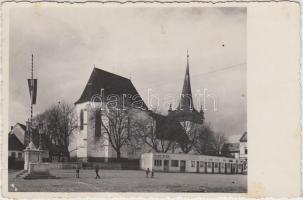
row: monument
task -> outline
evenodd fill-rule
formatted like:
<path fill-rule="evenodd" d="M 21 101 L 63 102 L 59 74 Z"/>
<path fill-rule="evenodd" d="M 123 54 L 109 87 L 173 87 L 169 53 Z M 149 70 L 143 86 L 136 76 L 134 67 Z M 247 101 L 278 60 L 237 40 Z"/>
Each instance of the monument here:
<path fill-rule="evenodd" d="M 38 128 L 39 134 L 39 148 L 36 148 L 35 144 L 34 144 L 32 136 L 33 136 L 33 126 L 32 122 L 33 112 L 33 105 L 36 104 L 37 90 L 37 79 L 33 79 L 33 54 L 32 56 L 31 77 L 28 81 L 29 90 L 31 102 L 30 103 L 31 108 L 29 125 L 28 127 L 29 137 L 29 141 L 28 145 L 24 151 L 25 156 L 24 163 L 24 169 L 26 173 L 24 177 L 24 179 L 28 179 L 51 178 L 55 178 L 55 176 L 51 175 L 49 171 L 49 164 L 47 163 L 43 163 L 43 158 L 44 158 L 48 157 L 48 153 L 43 147 L 42 134 L 43 124 L 39 124 Z"/>

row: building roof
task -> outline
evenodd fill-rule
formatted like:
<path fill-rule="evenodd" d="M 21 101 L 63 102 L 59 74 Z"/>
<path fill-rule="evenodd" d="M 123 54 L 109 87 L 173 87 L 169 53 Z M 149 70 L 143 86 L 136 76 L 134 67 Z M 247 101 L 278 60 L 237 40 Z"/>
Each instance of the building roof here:
<path fill-rule="evenodd" d="M 221 150 L 222 152 L 226 152 L 231 153 L 238 152 L 240 151 L 239 147 L 239 143 L 225 143 L 222 148 Z"/>
<path fill-rule="evenodd" d="M 128 105 L 132 104 L 139 107 L 142 105 L 143 109 L 147 109 L 147 107 L 138 93 L 131 81 L 131 80 L 121 76 L 102 70 L 103 69 L 94 68 L 88 81 L 83 92 L 80 97 L 75 103 L 76 104 L 85 102 L 90 101 L 94 95 L 101 95 L 101 89 L 103 89 L 102 97 L 104 102 L 109 95 L 115 95 L 119 96 L 126 95 L 130 95 L 124 98 L 125 104 Z M 100 102 L 100 98 L 96 98 L 95 100 Z"/>
<path fill-rule="evenodd" d="M 241 142 L 247 142 L 247 132 L 243 132 L 245 133 L 241 136 L 240 141 Z"/>
<path fill-rule="evenodd" d="M 180 123 L 175 120 L 175 119 L 168 116 L 164 116 L 160 114 L 154 113 L 151 112 L 151 116 L 156 120 L 156 136 L 158 139 L 162 139 L 167 140 L 174 141 L 182 143 L 184 143 L 188 142 L 188 137 L 185 132 L 183 128 Z"/>
<path fill-rule="evenodd" d="M 24 131 L 26 131 L 26 126 L 20 123 L 17 123 L 13 126 L 12 127 L 10 131 L 9 132 L 9 135 L 15 127 L 18 126 Z"/>
<path fill-rule="evenodd" d="M 25 132 L 26 130 L 26 126 L 20 123 L 18 123 L 14 126 L 19 125 Z"/>
<path fill-rule="evenodd" d="M 8 149 L 11 150 L 21 151 L 25 148 L 24 146 L 17 137 L 13 134 L 9 134 L 9 139 L 8 137 L 9 142 L 8 145 Z"/>

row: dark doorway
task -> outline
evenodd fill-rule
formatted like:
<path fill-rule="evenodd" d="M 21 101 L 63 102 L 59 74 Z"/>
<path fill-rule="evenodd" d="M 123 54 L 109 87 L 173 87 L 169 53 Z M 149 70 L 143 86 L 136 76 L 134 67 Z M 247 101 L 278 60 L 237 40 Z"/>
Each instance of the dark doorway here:
<path fill-rule="evenodd" d="M 181 160 L 180 163 L 180 170 L 181 172 L 185 172 L 186 166 L 186 161 L 185 160 Z"/>
<path fill-rule="evenodd" d="M 197 161 L 196 164 L 196 172 L 199 173 L 199 169 L 200 165 L 199 167 L 199 161 Z"/>
<path fill-rule="evenodd" d="M 169 160 L 164 160 L 164 171 L 169 171 Z"/>

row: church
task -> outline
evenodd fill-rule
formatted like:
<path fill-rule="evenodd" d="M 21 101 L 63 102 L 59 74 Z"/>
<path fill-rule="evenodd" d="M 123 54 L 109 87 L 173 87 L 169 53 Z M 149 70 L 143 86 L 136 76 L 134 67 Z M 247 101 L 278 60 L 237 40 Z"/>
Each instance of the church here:
<path fill-rule="evenodd" d="M 108 161 L 119 159 L 140 159 L 141 154 L 154 151 L 159 152 L 170 152 L 189 153 L 192 151 L 193 143 L 198 134 L 197 128 L 204 123 L 204 114 L 202 108 L 198 112 L 194 106 L 191 89 L 189 69 L 189 56 L 187 53 L 187 63 L 184 82 L 178 107 L 174 111 L 171 105 L 166 116 L 151 112 L 136 90 L 130 79 L 96 68 L 94 68 L 88 81 L 79 99 L 75 102 L 76 114 L 78 117 L 78 130 L 70 136 L 70 143 L 69 145 L 70 157 L 76 160 L 81 160 L 85 162 Z M 96 108 L 110 107 L 114 104 L 129 109 L 138 116 L 147 116 L 155 121 L 155 139 L 162 140 L 154 146 L 150 145 L 146 145 L 146 141 L 136 146 L 128 143 L 118 148 L 120 141 L 113 141 L 119 137 L 123 137 L 123 133 L 112 138 L 107 133 L 112 126 L 105 126 L 112 124 L 114 120 L 106 117 L 106 112 L 102 109 L 96 112 Z M 125 124 L 125 132 L 132 131 L 131 126 L 131 120 L 128 116 L 127 119 L 120 121 Z M 157 146 L 165 142 L 169 144 L 172 142 L 176 144 L 173 148 L 168 148 L 160 150 Z"/>
<path fill-rule="evenodd" d="M 74 134 L 70 136 L 70 146 L 69 144 L 70 157 L 79 160 L 86 162 L 105 161 L 115 160 L 118 157 L 117 153 L 110 142 L 110 138 L 105 134 L 106 128 L 100 123 L 102 116 L 94 109 L 104 103 L 114 103 L 112 99 L 118 98 L 119 102 L 123 102 L 123 107 L 131 108 L 144 112 L 147 108 L 131 81 L 131 80 L 97 68 L 94 68 L 82 94 L 79 99 L 75 102 L 76 114 L 78 117 L 78 130 Z M 141 148 L 135 148 L 128 145 L 122 145 L 120 158 L 139 159 L 141 152 Z"/>

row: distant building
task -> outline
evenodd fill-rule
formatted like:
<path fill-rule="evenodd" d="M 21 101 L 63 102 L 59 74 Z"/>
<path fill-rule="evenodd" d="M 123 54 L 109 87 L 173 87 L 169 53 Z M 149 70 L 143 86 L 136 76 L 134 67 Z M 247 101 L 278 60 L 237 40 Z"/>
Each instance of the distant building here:
<path fill-rule="evenodd" d="M 245 132 L 241 137 L 239 141 L 240 141 L 240 159 L 242 159 L 247 161 L 247 156 L 248 152 L 247 145 L 247 132 Z"/>
<path fill-rule="evenodd" d="M 221 153 L 222 155 L 228 157 L 230 157 L 238 159 L 240 156 L 240 152 L 239 145 L 240 147 L 239 143 L 226 143 L 222 146 Z"/>
<path fill-rule="evenodd" d="M 22 143 L 14 133 L 10 133 L 8 139 L 9 140 L 8 145 L 8 152 L 9 158 L 11 158 L 17 161 L 23 161 L 24 159 L 24 155 L 23 151 L 25 148 L 24 144 L 22 144 Z"/>
<path fill-rule="evenodd" d="M 118 99 L 123 98 L 123 103 L 125 107 L 139 110 L 139 112 L 144 112 L 147 108 L 142 99 L 133 85 L 131 80 L 109 72 L 96 68 L 94 68 L 82 94 L 79 99 L 75 103 L 76 111 L 78 118 L 78 123 L 79 131 L 70 136 L 70 142 L 69 149 L 71 158 L 90 162 L 91 161 L 102 161 L 115 160 L 117 156 L 116 152 L 110 143 L 108 136 L 104 133 L 104 129 L 101 125 L 101 120 L 103 116 L 102 112 L 100 113 L 94 111 L 95 107 L 103 103 L 107 103 L 111 100 L 110 97 L 113 96 L 118 97 Z M 132 159 L 140 159 L 141 152 L 143 147 L 133 147 L 125 145 L 121 153 L 121 158 Z M 136 109 L 140 107 L 142 109 Z"/>

